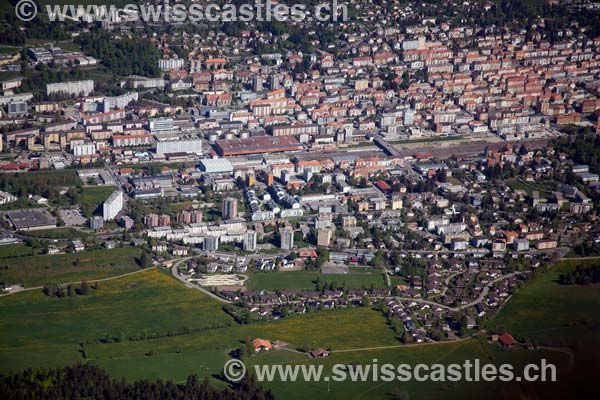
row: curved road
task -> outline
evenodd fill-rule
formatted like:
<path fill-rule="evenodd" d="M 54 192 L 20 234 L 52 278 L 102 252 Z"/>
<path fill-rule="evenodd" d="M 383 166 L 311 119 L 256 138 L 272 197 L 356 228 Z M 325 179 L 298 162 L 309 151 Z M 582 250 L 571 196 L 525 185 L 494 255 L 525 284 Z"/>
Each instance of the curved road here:
<path fill-rule="evenodd" d="M 171 268 L 171 272 L 173 276 L 178 280 L 182 282 L 186 287 L 197 290 L 215 299 L 225 303 L 231 304 L 232 302 L 219 296 L 204 288 L 198 285 L 193 284 L 187 281 L 183 277 L 178 274 L 177 270 L 180 264 L 192 258 L 193 257 L 186 257 L 188 258 L 181 259 L 174 263 Z"/>
<path fill-rule="evenodd" d="M 500 277 L 496 279 L 489 282 L 483 289 L 478 298 L 474 300 L 467 304 L 456 307 L 452 307 L 431 301 L 422 299 L 409 298 L 401 297 L 397 297 L 398 300 L 407 301 L 414 301 L 418 303 L 422 303 L 441 307 L 451 311 L 456 312 L 469 307 L 473 306 L 482 301 L 489 292 L 489 288 L 495 283 L 523 273 L 524 272 L 513 272 L 513 273 L 506 275 Z"/>

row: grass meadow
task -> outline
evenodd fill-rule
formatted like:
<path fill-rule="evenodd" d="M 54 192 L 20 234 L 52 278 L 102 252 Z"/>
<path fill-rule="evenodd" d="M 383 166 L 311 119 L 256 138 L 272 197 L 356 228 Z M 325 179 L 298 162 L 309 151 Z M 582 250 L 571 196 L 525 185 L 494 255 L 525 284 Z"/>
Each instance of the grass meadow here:
<path fill-rule="evenodd" d="M 404 392 L 417 399 L 498 397 L 511 398 L 521 397 L 532 390 L 563 392 L 565 385 L 560 382 L 579 382 L 589 378 L 589 373 L 568 367 L 569 353 L 564 347 L 572 347 L 578 367 L 582 340 L 589 343 L 597 333 L 598 286 L 561 286 L 556 281 L 561 274 L 574 266 L 575 262 L 563 262 L 515 294 L 496 320 L 490 322 L 488 328 L 500 325 L 517 337 L 528 337 L 538 344 L 560 346 L 561 349 L 542 348 L 535 350 L 516 349 L 508 352 L 488 342 L 486 333 L 465 341 L 407 346 L 401 346 L 381 313 L 369 307 L 329 310 L 265 322 L 239 325 L 223 312 L 221 303 L 183 285 L 171 277 L 167 271 L 151 270 L 105 282 L 89 295 L 50 299 L 38 290 L 0 298 L 0 312 L 4 319 L 0 329 L 0 373 L 31 367 L 46 367 L 76 362 L 86 362 L 103 366 L 112 376 L 130 379 L 159 378 L 183 381 L 192 373 L 210 377 L 216 386 L 226 386 L 218 377 L 229 353 L 246 339 L 258 337 L 287 342 L 292 350 L 305 346 L 329 348 L 334 351 L 329 358 L 313 360 L 293 351 L 278 350 L 254 355 L 246 360 L 249 366 L 261 364 L 322 364 L 326 372 L 335 364 L 446 364 L 478 359 L 483 363 L 511 363 L 518 373 L 526 363 L 538 362 L 543 358 L 559 365 L 559 383 L 539 387 L 526 384 L 477 384 L 465 382 L 303 382 L 274 382 L 264 384 L 275 392 L 279 399 L 324 399 L 401 398 Z M 283 273 L 259 274 L 266 277 L 289 276 L 307 282 L 312 279 L 310 274 Z"/>
<path fill-rule="evenodd" d="M 7 284 L 21 284 L 27 287 L 41 286 L 47 283 L 52 284 L 106 278 L 138 270 L 136 259 L 140 254 L 140 249 L 127 246 L 109 250 L 102 250 L 86 251 L 78 253 L 70 253 L 55 255 L 34 255 L 16 258 L 0 258 L 0 282 Z M 2 247 L 0 247 L 0 254 L 5 254 Z M 13 247 L 12 251 L 16 251 Z"/>

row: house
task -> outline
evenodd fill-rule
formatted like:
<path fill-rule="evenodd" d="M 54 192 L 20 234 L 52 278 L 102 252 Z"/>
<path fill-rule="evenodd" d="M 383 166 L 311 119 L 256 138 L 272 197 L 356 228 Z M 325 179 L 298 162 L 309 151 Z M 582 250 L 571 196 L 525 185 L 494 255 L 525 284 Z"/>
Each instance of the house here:
<path fill-rule="evenodd" d="M 252 341 L 252 344 L 255 350 L 255 352 L 266 351 L 271 350 L 273 346 L 269 340 L 268 340 L 257 338 Z"/>
<path fill-rule="evenodd" d="M 214 263 L 213 263 L 206 265 L 206 269 L 207 273 L 216 273 L 216 272 L 218 268 L 218 264 Z"/>
<path fill-rule="evenodd" d="M 60 252 L 61 251 L 57 247 L 53 245 L 49 245 L 48 247 L 47 254 L 52 255 L 59 254 Z"/>
<path fill-rule="evenodd" d="M 517 343 L 514 337 L 508 333 L 504 333 L 498 337 L 498 341 L 503 347 L 508 348 L 512 347 Z"/>
<path fill-rule="evenodd" d="M 322 358 L 327 357 L 329 356 L 329 352 L 326 350 L 321 348 L 318 348 L 311 350 L 310 353 L 309 353 L 312 358 Z"/>
<path fill-rule="evenodd" d="M 226 264 L 222 264 L 220 267 L 222 273 L 231 273 L 233 270 L 233 266 L 231 265 Z"/>
<path fill-rule="evenodd" d="M 246 273 L 248 268 L 247 265 L 239 265 L 237 266 L 236 267 L 236 272 L 241 273 Z"/>
<path fill-rule="evenodd" d="M 106 249 L 112 249 L 116 248 L 117 244 L 115 241 L 108 240 L 104 242 L 103 245 Z"/>
<path fill-rule="evenodd" d="M 85 247 L 82 241 L 80 240 L 73 240 L 72 243 L 73 250 L 76 252 L 81 252 L 85 250 Z"/>
<path fill-rule="evenodd" d="M 298 257 L 304 258 L 315 259 L 316 259 L 318 255 L 317 254 L 316 249 L 308 248 L 301 248 L 303 249 L 298 249 L 298 253 L 297 251 Z"/>
<path fill-rule="evenodd" d="M 158 242 L 152 245 L 152 251 L 157 252 L 166 252 L 168 248 L 168 244 L 165 242 Z"/>
<path fill-rule="evenodd" d="M 172 252 L 173 256 L 186 256 L 188 253 L 188 248 L 183 246 L 178 246 L 174 245 L 172 248 Z"/>
<path fill-rule="evenodd" d="M 475 319 L 471 317 L 467 317 L 467 329 L 474 329 L 476 327 L 476 323 Z"/>

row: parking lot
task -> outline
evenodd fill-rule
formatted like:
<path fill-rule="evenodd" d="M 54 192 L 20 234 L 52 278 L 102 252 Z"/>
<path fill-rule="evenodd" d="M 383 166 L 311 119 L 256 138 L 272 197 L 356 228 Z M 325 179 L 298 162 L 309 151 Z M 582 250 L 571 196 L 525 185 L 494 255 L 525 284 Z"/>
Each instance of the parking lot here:
<path fill-rule="evenodd" d="M 322 272 L 324 275 L 331 274 L 346 274 L 348 273 L 348 269 L 347 265 L 330 262 L 326 262 L 322 267 Z"/>
<path fill-rule="evenodd" d="M 81 213 L 80 209 L 67 209 L 61 210 L 59 212 L 60 217 L 66 226 L 80 226 L 85 224 L 87 220 Z"/>

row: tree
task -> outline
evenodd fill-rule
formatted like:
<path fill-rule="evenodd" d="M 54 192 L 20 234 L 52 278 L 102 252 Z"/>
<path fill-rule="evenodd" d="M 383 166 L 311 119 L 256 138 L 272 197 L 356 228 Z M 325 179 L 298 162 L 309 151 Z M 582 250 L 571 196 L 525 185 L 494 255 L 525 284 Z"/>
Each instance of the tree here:
<path fill-rule="evenodd" d="M 361 306 L 364 307 L 368 306 L 369 304 L 369 298 L 367 294 L 364 294 L 361 301 Z"/>
<path fill-rule="evenodd" d="M 405 344 L 409 344 L 414 342 L 414 339 L 411 334 L 407 331 L 405 331 L 402 336 L 401 339 L 402 343 Z"/>
<path fill-rule="evenodd" d="M 148 268 L 152 267 L 153 263 L 152 262 L 152 258 L 151 256 L 147 251 L 143 250 L 140 257 L 140 267 L 145 269 Z"/>
<path fill-rule="evenodd" d="M 87 282 L 85 280 L 81 282 L 80 293 L 82 295 L 87 295 L 89 292 L 89 286 Z"/>

